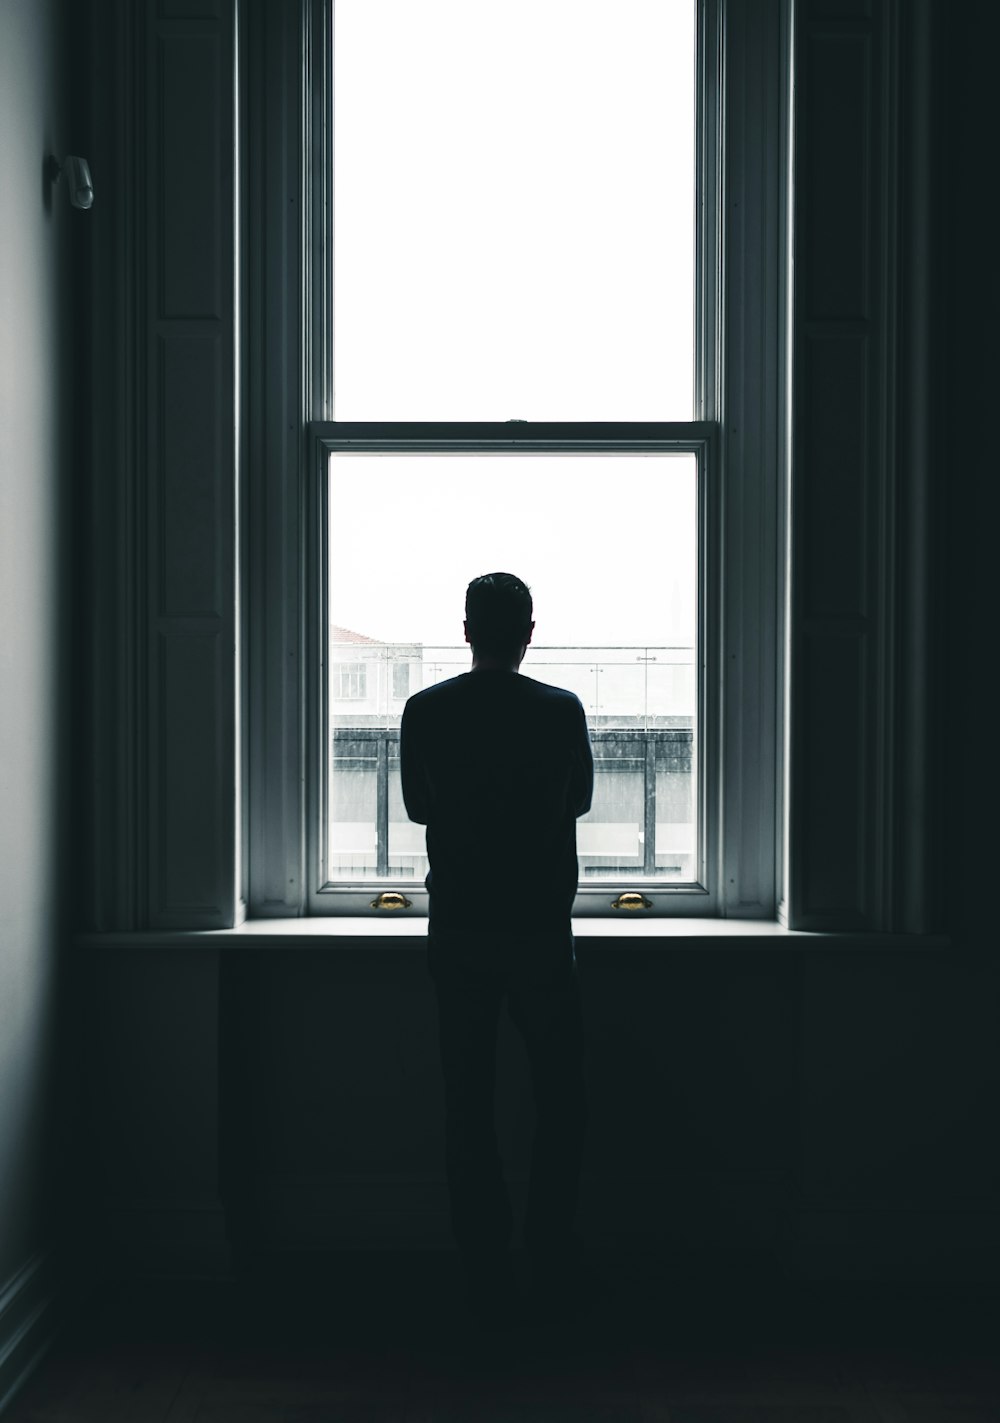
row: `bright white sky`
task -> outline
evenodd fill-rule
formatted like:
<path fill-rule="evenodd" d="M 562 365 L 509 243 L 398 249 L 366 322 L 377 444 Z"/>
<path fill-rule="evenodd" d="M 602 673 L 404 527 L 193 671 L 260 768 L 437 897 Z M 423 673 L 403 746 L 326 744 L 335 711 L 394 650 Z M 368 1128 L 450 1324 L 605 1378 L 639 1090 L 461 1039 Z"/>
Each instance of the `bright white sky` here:
<path fill-rule="evenodd" d="M 690 420 L 693 412 L 695 73 L 694 0 L 335 0 L 334 263 L 334 413 L 337 420 Z"/>
<path fill-rule="evenodd" d="M 693 414 L 695 5 L 692 0 L 335 0 L 334 412 L 336 420 L 690 420 Z M 534 590 L 538 645 L 693 644 L 696 612 L 696 481 L 694 457 L 335 457 L 331 487 L 330 621 L 381 640 L 460 644 L 464 590 L 471 577 L 495 570 L 515 572 Z"/>
<path fill-rule="evenodd" d="M 697 465 L 694 455 L 530 456 L 373 456 L 337 454 L 331 457 L 330 516 L 330 622 L 382 641 L 448 645 L 461 644 L 465 588 L 473 576 L 504 570 L 523 578 L 533 591 L 538 645 L 693 645 L 696 634 Z"/>

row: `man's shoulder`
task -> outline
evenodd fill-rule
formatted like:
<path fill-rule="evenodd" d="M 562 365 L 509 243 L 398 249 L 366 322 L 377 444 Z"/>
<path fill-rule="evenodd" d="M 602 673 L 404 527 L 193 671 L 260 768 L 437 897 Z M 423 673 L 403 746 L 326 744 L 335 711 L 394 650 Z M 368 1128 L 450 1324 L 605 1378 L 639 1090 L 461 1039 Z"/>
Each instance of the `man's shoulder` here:
<path fill-rule="evenodd" d="M 457 676 L 421 689 L 413 693 L 408 699 L 405 705 L 405 710 L 419 711 L 437 704 L 443 704 L 462 694 L 464 687 L 468 680 L 468 674 L 459 674 Z"/>
<path fill-rule="evenodd" d="M 505 678 L 502 685 L 491 689 L 491 695 L 485 699 L 490 704 L 511 709 L 519 703 L 547 709 L 560 716 L 580 716 L 584 714 L 582 703 L 576 693 L 520 674 Z M 484 686 L 478 682 L 475 673 L 466 673 L 422 689 L 412 694 L 406 703 L 404 713 L 410 718 L 443 715 L 452 710 L 458 715 L 466 705 L 477 708 L 484 704 Z"/>
<path fill-rule="evenodd" d="M 557 705 L 561 705 L 568 709 L 582 709 L 582 703 L 577 694 L 568 689 L 555 686 L 521 674 L 519 680 L 524 686 L 526 695 Z"/>

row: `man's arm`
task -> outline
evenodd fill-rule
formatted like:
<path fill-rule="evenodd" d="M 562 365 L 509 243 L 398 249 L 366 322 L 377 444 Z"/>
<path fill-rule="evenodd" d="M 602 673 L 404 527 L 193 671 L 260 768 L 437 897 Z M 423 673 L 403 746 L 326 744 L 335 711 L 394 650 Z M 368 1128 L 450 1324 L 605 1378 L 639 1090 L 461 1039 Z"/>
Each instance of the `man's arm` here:
<path fill-rule="evenodd" d="M 402 796 L 407 813 L 411 821 L 427 825 L 428 813 L 427 778 L 420 743 L 420 738 L 409 700 L 404 707 L 400 728 L 400 767 Z"/>
<path fill-rule="evenodd" d="M 574 729 L 574 741 L 570 790 L 570 802 L 577 817 L 584 815 L 590 810 L 592 801 L 594 777 L 593 757 L 586 717 L 581 701 L 576 700 L 576 723 Z"/>

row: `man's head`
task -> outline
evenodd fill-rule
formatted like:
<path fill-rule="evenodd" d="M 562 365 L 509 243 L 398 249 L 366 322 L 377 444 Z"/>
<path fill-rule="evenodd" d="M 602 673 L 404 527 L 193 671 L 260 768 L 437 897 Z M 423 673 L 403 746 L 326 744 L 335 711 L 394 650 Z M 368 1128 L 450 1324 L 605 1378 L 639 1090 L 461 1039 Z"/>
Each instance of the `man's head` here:
<path fill-rule="evenodd" d="M 497 572 L 480 576 L 469 584 L 466 596 L 466 637 L 477 659 L 517 666 L 520 661 L 525 647 L 530 641 L 533 629 L 531 593 L 526 584 L 512 574 Z"/>

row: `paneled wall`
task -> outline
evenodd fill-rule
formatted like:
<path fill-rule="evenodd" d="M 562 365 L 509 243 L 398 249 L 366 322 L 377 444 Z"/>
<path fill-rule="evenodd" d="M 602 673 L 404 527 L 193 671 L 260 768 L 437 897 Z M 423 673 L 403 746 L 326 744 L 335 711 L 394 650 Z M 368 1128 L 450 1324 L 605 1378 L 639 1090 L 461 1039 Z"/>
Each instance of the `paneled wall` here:
<path fill-rule="evenodd" d="M 152 1272 L 225 1271 L 231 1261 L 260 1253 L 345 1248 L 446 1248 L 450 1245 L 436 1011 L 421 945 L 361 942 L 182 944 L 159 935 L 159 943 L 88 946 L 87 1007 L 95 1028 L 91 1091 L 100 1103 L 99 1182 L 113 1241 L 131 1267 Z M 690 943 L 668 953 L 579 943 L 591 1112 L 580 1222 L 592 1244 L 689 1256 L 752 1253 L 778 1262 L 786 1250 L 798 1168 L 801 960 L 781 945 L 751 953 L 733 944 Z M 499 1040 L 498 1132 L 518 1216 L 523 1212 L 534 1112 L 523 1046 L 504 1014 Z"/>
<path fill-rule="evenodd" d="M 932 635 L 926 604 L 913 595 L 927 576 L 926 529 L 915 515 L 926 502 L 931 473 L 926 418 L 927 345 L 913 361 L 913 325 L 927 318 L 931 188 L 908 180 L 929 168 L 930 6 L 922 1 L 901 11 L 887 0 L 800 0 L 795 12 L 794 195 L 791 363 L 790 567 L 791 571 L 788 708 L 788 922 L 796 927 L 928 931 L 937 913 L 924 881 L 930 813 L 915 822 L 911 806 L 926 803 L 930 774 L 926 702 Z"/>
<path fill-rule="evenodd" d="M 992 1024 L 1000 971 L 996 956 L 961 955 L 939 943 L 919 949 L 875 935 L 860 942 L 697 938 L 654 948 L 581 939 L 579 945 L 590 1110 L 579 1223 L 592 1246 L 700 1269 L 735 1259 L 801 1278 L 988 1279 L 1000 1274 L 1000 1206 L 994 1108 L 1000 1077 Z M 447 1248 L 450 1240 L 443 1163 L 443 1111 L 434 1000 L 419 943 L 246 938 L 181 942 L 161 934 L 144 943 L 89 943 L 83 1000 L 94 1036 L 88 1069 L 96 1119 L 93 1175 L 110 1250 L 124 1267 L 147 1273 L 225 1273 L 262 1255 L 337 1249 Z M 518 1217 L 523 1203 L 534 1114 L 523 1048 L 504 1015 L 498 1051 L 497 1133 Z"/>
<path fill-rule="evenodd" d="M 237 342 L 235 0 L 169 0 L 135 6 L 98 2 L 94 32 L 98 165 L 108 177 L 95 217 L 94 393 L 97 412 L 93 452 L 94 722 L 93 837 L 91 923 L 104 930 L 164 926 L 227 927 L 237 914 L 237 705 L 236 592 L 238 413 L 236 397 Z"/>

